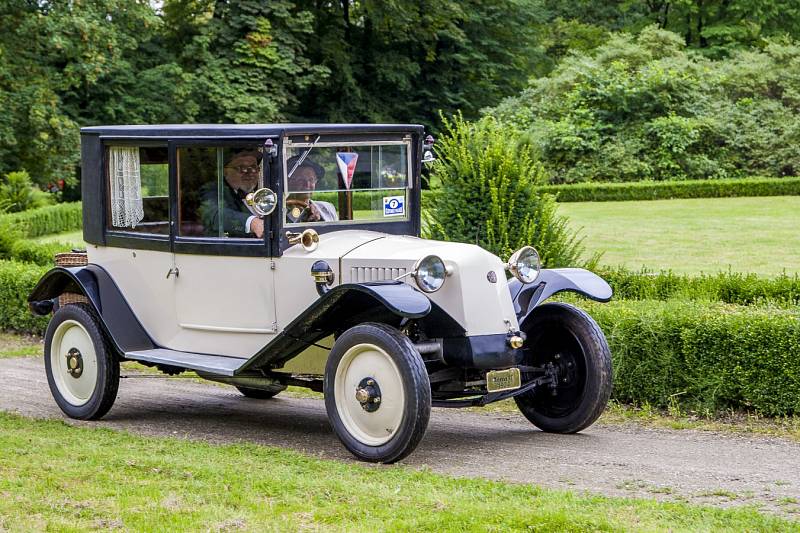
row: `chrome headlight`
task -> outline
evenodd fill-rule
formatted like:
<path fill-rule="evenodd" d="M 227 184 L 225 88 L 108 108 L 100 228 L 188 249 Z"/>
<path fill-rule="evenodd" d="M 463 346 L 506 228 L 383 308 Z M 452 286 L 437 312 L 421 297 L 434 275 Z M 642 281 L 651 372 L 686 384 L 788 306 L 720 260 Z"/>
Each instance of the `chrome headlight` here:
<path fill-rule="evenodd" d="M 420 289 L 427 293 L 431 293 L 437 291 L 443 286 L 447 273 L 447 269 L 442 259 L 435 255 L 429 255 L 419 260 L 414 266 L 413 275 Z"/>
<path fill-rule="evenodd" d="M 541 267 L 539 254 L 532 246 L 525 246 L 513 253 L 507 265 L 507 269 L 522 283 L 532 283 L 538 277 Z"/>

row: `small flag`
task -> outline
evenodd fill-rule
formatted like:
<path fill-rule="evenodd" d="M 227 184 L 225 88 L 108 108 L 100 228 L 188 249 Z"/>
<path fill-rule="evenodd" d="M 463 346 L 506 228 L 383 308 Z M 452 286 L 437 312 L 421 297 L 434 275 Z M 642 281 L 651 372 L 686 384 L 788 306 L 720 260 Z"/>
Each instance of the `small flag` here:
<path fill-rule="evenodd" d="M 353 176 L 355 170 L 358 157 L 358 153 L 350 152 L 337 152 L 337 164 L 344 181 L 346 189 L 350 189 L 351 187 Z"/>

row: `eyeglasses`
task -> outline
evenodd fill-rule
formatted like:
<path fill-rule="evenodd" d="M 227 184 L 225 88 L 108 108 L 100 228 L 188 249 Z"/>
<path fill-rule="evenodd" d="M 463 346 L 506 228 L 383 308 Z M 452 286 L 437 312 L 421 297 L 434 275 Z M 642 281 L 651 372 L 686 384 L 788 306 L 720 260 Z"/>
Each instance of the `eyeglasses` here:
<path fill-rule="evenodd" d="M 230 166 L 227 168 L 231 168 L 242 174 L 247 173 L 255 173 L 259 171 L 261 167 L 257 166 Z"/>

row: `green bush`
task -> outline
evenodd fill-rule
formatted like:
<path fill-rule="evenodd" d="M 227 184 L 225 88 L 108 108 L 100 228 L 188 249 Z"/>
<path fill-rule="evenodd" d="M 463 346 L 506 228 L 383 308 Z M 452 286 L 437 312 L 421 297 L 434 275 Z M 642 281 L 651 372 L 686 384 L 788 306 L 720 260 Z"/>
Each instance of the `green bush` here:
<path fill-rule="evenodd" d="M 602 45 L 591 51 L 567 55 L 547 77 L 532 77 L 527 89 L 486 112 L 511 128 L 525 132 L 522 140 L 535 147 L 550 183 L 617 182 L 648 180 L 715 179 L 758 175 L 775 176 L 800 176 L 800 75 L 800 45 L 787 40 L 768 42 L 750 50 L 732 50 L 730 57 L 714 60 L 686 48 L 685 41 L 679 36 L 650 25 L 636 35 L 614 34 Z"/>
<path fill-rule="evenodd" d="M 754 410 L 768 416 L 800 414 L 800 326 L 800 310 L 784 310 L 761 307 L 744 307 L 683 301 L 658 302 L 648 301 L 617 301 L 606 305 L 591 303 L 584 305 L 601 326 L 610 344 L 614 367 L 614 397 L 623 402 L 647 403 L 662 407 L 680 406 L 714 413 L 728 408 Z"/>
<path fill-rule="evenodd" d="M 28 240 L 20 240 L 13 243 L 10 252 L 9 257 L 17 261 L 34 263 L 43 266 L 54 266 L 54 258 L 57 253 L 64 252 L 69 252 L 73 247 L 70 243 L 54 242 L 40 243 Z"/>
<path fill-rule="evenodd" d="M 4 176 L 4 180 L 0 185 L 0 205 L 7 206 L 8 212 L 20 212 L 41 207 L 53 203 L 53 198 L 47 193 L 34 186 L 31 177 L 24 169 L 23 171 L 11 172 Z"/>
<path fill-rule="evenodd" d="M 647 270 L 633 271 L 620 267 L 615 268 L 600 268 L 595 271 L 613 287 L 615 298 L 638 300 L 661 300 L 676 299 L 713 301 L 741 305 L 749 305 L 766 303 L 782 306 L 800 305 L 800 274 L 789 275 L 785 274 L 772 278 L 764 278 L 756 275 L 731 272 L 722 272 L 715 274 L 702 274 L 694 276 L 676 274 L 670 271 L 651 271 Z"/>
<path fill-rule="evenodd" d="M 39 317 L 32 314 L 29 309 L 27 301 L 28 296 L 43 275 L 47 272 L 48 268 L 20 262 L 0 260 L 0 322 L 2 329 L 40 335 L 44 332 L 48 320 L 47 317 Z"/>
<path fill-rule="evenodd" d="M 508 140 L 513 134 L 492 119 L 486 119 L 469 125 L 459 116 L 452 121 L 444 120 L 445 131 L 436 144 L 437 158 L 432 167 L 432 181 L 441 184 L 435 195 L 429 195 L 424 227 L 428 236 L 435 239 L 474 243 L 504 258 L 523 245 L 532 244 L 540 252 L 544 266 L 577 266 L 582 251 L 581 240 L 567 227 L 567 218 L 556 215 L 557 206 L 552 195 L 539 193 L 537 187 L 544 179 L 543 169 L 532 158 L 526 147 L 517 147 Z"/>
<path fill-rule="evenodd" d="M 751 197 L 772 196 L 800 195 L 800 178 L 791 177 L 783 178 L 766 178 L 754 177 L 735 179 L 666 181 L 646 181 L 627 183 L 584 183 L 542 186 L 540 190 L 545 193 L 554 194 L 559 202 L 620 201 L 659 200 L 664 199 L 687 198 Z"/>
<path fill-rule="evenodd" d="M 64 203 L 7 215 L 0 215 L 0 223 L 7 223 L 20 230 L 25 237 L 30 238 L 78 230 L 82 228 L 82 209 L 80 201 L 72 203 Z"/>

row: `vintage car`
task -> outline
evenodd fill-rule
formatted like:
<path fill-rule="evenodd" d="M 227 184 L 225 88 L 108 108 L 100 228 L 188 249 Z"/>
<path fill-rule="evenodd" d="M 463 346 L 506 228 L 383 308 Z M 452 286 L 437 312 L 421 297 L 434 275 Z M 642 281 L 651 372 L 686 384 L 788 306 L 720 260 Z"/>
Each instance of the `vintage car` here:
<path fill-rule="evenodd" d="M 608 301 L 613 294 L 607 282 L 583 269 L 540 269 L 538 252 L 528 245 L 504 260 L 473 244 L 420 239 L 422 161 L 432 159 L 432 139 L 417 125 L 288 124 L 284 125 L 184 125 L 87 127 L 81 130 L 83 229 L 87 250 L 68 254 L 66 265 L 49 270 L 29 296 L 30 308 L 40 316 L 52 313 L 45 339 L 45 370 L 54 399 L 68 417 L 96 420 L 108 412 L 117 397 L 121 361 L 136 361 L 173 375 L 190 369 L 201 377 L 235 386 L 246 398 L 267 399 L 294 385 L 323 392 L 329 421 L 344 446 L 361 460 L 390 463 L 413 452 L 426 431 L 432 407 L 480 406 L 512 397 L 526 418 L 545 432 L 574 433 L 592 424 L 605 408 L 611 389 L 611 355 L 602 331 L 586 313 L 569 304 L 543 302 L 559 291 L 574 291 L 594 300 Z"/>

